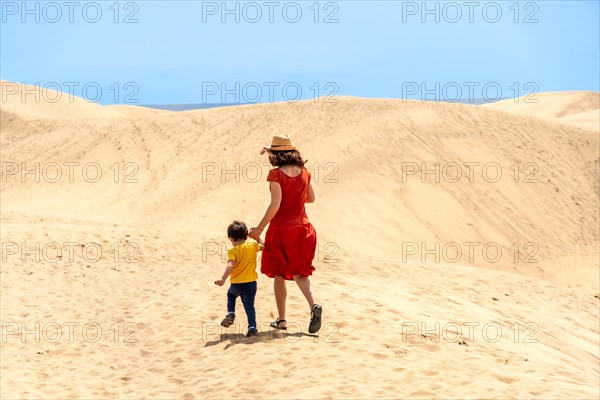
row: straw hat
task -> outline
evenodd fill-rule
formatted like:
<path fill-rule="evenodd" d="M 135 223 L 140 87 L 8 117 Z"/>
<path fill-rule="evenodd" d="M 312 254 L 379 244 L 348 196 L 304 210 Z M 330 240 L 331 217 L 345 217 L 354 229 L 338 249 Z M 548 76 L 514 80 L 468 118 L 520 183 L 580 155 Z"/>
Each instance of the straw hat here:
<path fill-rule="evenodd" d="M 263 153 L 265 150 L 272 151 L 285 151 L 296 150 L 296 147 L 293 146 L 290 137 L 286 135 L 273 135 L 271 146 L 265 147 L 263 149 Z"/>

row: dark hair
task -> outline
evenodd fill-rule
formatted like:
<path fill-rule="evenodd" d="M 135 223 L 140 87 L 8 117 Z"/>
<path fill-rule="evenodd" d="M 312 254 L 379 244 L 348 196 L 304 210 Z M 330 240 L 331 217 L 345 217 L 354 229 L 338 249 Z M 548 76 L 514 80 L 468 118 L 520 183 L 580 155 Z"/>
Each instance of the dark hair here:
<path fill-rule="evenodd" d="M 302 168 L 308 160 L 303 160 L 300 154 L 297 150 L 287 150 L 285 151 L 268 151 L 269 161 L 272 166 L 276 167 L 280 167 L 284 165 L 295 165 Z"/>
<path fill-rule="evenodd" d="M 236 241 L 238 240 L 247 239 L 248 233 L 248 229 L 245 223 L 241 221 L 235 220 L 230 224 L 227 230 L 228 237 L 229 237 Z"/>

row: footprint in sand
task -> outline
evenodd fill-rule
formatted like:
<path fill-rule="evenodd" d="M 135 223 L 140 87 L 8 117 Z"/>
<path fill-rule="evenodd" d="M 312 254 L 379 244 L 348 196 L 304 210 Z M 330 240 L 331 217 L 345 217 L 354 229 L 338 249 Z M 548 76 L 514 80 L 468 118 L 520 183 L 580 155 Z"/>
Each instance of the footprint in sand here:
<path fill-rule="evenodd" d="M 384 359 L 388 357 L 388 355 L 380 353 L 372 353 L 371 355 L 377 359 Z"/>
<path fill-rule="evenodd" d="M 170 377 L 172 378 L 168 378 L 168 381 L 177 384 L 175 385 L 180 385 L 184 383 L 185 381 L 180 379 L 174 378 Z"/>
<path fill-rule="evenodd" d="M 432 392 L 424 391 L 415 391 L 417 392 L 413 392 L 408 396 L 411 397 L 419 397 L 432 398 L 436 397 L 436 394 Z"/>
<path fill-rule="evenodd" d="M 152 353 L 148 351 L 142 349 L 141 351 L 140 349 L 140 354 L 144 357 L 149 357 Z"/>
<path fill-rule="evenodd" d="M 174 359 L 171 363 L 173 367 L 177 367 L 184 362 L 183 361 L 180 357 L 178 357 Z"/>
<path fill-rule="evenodd" d="M 511 378 L 498 375 L 493 375 L 495 378 L 501 382 L 508 384 L 510 384 L 518 380 L 518 379 Z"/>

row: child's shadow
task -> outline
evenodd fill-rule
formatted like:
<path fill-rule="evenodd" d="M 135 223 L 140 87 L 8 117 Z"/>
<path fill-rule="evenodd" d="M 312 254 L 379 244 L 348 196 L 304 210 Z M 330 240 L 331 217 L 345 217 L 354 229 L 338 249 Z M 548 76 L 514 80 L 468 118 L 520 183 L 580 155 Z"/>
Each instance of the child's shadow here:
<path fill-rule="evenodd" d="M 284 340 L 293 343 L 298 342 L 303 337 L 312 338 L 318 340 L 319 336 L 318 334 L 310 334 L 303 332 L 291 332 L 268 330 L 270 331 L 262 331 L 257 333 L 257 335 L 248 337 L 241 333 L 226 333 L 220 334 L 219 339 L 206 342 L 204 347 L 214 346 L 224 342 L 228 342 L 224 348 L 226 350 L 236 344 L 243 344 L 248 345 L 258 343 L 266 343 L 273 342 L 276 340 Z"/>

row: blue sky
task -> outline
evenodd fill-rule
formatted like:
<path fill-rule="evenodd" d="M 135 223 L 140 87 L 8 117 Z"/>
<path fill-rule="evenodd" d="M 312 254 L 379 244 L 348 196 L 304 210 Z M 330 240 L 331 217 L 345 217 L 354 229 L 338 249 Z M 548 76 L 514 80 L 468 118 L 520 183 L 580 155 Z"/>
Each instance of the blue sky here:
<path fill-rule="evenodd" d="M 369 97 L 438 99 L 507 97 L 541 91 L 600 90 L 599 1 L 483 1 L 469 2 L 345 1 L 258 1 L 254 2 L 158 1 L 75 1 L 73 6 L 66 6 L 64 1 L 9 1 L 1 0 L 0 75 L 1 79 L 68 90 L 72 86 L 75 94 L 104 104 L 119 103 L 159 104 L 184 103 L 259 102 L 310 98 L 331 94 Z"/>

